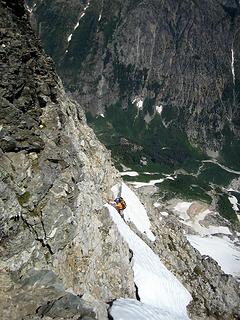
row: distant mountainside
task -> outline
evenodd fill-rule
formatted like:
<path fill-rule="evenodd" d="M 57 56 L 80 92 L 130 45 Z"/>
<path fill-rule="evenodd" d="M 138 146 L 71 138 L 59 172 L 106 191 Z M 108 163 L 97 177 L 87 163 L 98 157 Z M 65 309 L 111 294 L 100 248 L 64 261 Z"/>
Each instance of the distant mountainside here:
<path fill-rule="evenodd" d="M 53 57 L 66 88 L 79 100 L 85 109 L 95 115 L 103 113 L 111 106 L 117 109 L 118 116 L 122 116 L 124 110 L 128 115 L 137 110 L 137 104 L 144 121 L 141 126 L 154 127 L 155 134 L 161 136 L 157 129 L 162 124 L 152 124 L 153 119 L 159 117 L 158 110 L 161 114 L 161 122 L 166 127 L 178 127 L 185 133 L 192 144 L 200 146 L 202 150 L 220 151 L 223 145 L 233 140 L 236 148 L 240 133 L 240 7 L 238 1 L 215 0 L 205 1 L 150 0 L 104 1 L 91 0 L 81 1 L 33 1 L 27 0 L 35 19 L 35 26 L 43 42 L 46 52 Z M 136 125 L 129 121 L 126 125 Z M 150 133 L 151 138 L 154 139 L 154 134 Z"/>

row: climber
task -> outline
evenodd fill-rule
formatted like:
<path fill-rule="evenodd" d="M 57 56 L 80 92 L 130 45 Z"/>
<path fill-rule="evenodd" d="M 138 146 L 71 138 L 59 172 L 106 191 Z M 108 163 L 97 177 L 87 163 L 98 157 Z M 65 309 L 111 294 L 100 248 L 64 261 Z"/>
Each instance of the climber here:
<path fill-rule="evenodd" d="M 121 197 L 117 197 L 117 198 L 113 200 L 115 201 L 108 201 L 108 203 L 114 207 L 118 212 L 121 216 L 122 217 L 124 218 L 123 214 L 123 210 L 126 208 L 126 204 L 125 200 Z"/>

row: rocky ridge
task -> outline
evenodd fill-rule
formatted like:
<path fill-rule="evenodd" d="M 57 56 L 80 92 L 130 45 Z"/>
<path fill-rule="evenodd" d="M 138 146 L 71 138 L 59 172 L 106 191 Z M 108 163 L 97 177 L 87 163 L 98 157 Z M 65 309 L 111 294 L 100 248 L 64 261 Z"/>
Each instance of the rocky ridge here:
<path fill-rule="evenodd" d="M 67 99 L 61 83 L 54 70 L 53 63 L 44 53 L 28 23 L 22 1 L 0 2 L 1 23 L 0 29 L 1 83 L 0 93 L 1 107 L 0 115 L 1 179 L 0 185 L 1 195 L 0 253 L 1 257 L 0 270 L 0 315 L 1 319 L 39 319 L 43 317 L 59 319 L 103 319 L 107 318 L 107 303 L 118 297 L 134 297 L 133 276 L 129 260 L 130 256 L 128 247 L 124 244 L 103 205 L 109 195 L 110 188 L 117 179 L 117 173 L 112 165 L 109 152 L 99 142 L 92 131 L 86 124 L 85 117 L 79 106 Z"/>

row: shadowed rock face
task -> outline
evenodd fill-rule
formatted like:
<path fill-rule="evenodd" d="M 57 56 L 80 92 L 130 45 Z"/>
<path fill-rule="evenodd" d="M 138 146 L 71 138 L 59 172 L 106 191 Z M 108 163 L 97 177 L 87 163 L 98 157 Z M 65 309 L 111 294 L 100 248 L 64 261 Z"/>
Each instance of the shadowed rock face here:
<path fill-rule="evenodd" d="M 142 1 L 133 0 L 123 1 L 99 1 L 91 0 L 84 16 L 80 19 L 87 1 L 72 1 L 70 6 L 66 1 L 51 1 L 50 5 L 45 1 L 36 1 L 34 12 L 37 30 L 43 41 L 45 49 L 54 58 L 59 72 L 68 90 L 81 101 L 86 110 L 90 110 L 94 114 L 101 113 L 108 106 L 119 101 L 124 109 L 129 107 L 129 103 L 137 96 L 143 99 L 150 98 L 155 106 L 162 105 L 165 110 L 175 112 L 173 122 L 185 130 L 192 143 L 197 144 L 204 148 L 219 149 L 223 141 L 223 130 L 226 125 L 234 134 L 239 137 L 240 111 L 240 78 L 239 47 L 240 9 L 238 1 L 220 1 L 214 0 L 197 2 L 197 1 L 158 0 Z M 71 40 L 67 37 L 72 34 Z"/>
<path fill-rule="evenodd" d="M 84 114 L 79 106 L 67 99 L 59 79 L 55 73 L 52 60 L 45 55 L 27 21 L 22 1 L 0 1 L 0 57 L 1 61 L 0 98 L 0 267 L 0 319 L 39 319 L 45 316 L 56 319 L 78 319 L 85 316 L 91 319 L 107 317 L 106 302 L 121 296 L 133 296 L 134 289 L 129 259 L 128 247 L 123 243 L 103 206 L 112 184 L 116 182 L 117 174 L 111 163 L 110 154 L 98 141 L 92 131 L 86 124 Z"/>

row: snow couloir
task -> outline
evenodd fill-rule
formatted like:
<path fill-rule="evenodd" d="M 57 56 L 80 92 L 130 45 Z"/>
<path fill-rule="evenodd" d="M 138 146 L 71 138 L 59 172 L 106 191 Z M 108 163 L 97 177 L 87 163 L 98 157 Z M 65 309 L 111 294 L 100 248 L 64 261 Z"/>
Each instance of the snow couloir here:
<path fill-rule="evenodd" d="M 138 289 L 138 293 L 141 302 L 133 299 L 119 299 L 114 302 L 110 312 L 114 320 L 120 320 L 129 319 L 134 320 L 165 319 L 174 320 L 189 319 L 186 308 L 192 298 L 190 294 L 174 275 L 164 266 L 160 259 L 142 239 L 134 233 L 111 205 L 105 204 L 113 220 L 117 226 L 120 233 L 129 246 L 133 253 L 133 261 L 134 281 Z M 150 222 L 144 207 L 136 195 L 126 184 L 122 183 L 121 188 L 121 194 L 128 204 L 125 210 L 125 220 L 133 222 L 139 231 L 147 235 L 150 240 L 154 242 L 155 238 L 150 229 Z M 113 190 L 115 196 L 119 195 L 119 187 L 114 185 Z"/>

